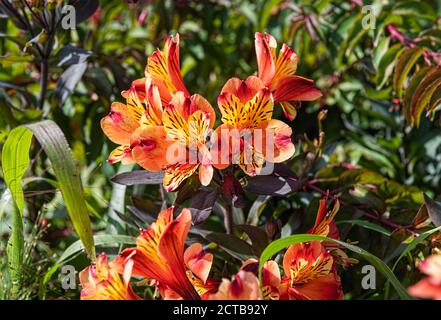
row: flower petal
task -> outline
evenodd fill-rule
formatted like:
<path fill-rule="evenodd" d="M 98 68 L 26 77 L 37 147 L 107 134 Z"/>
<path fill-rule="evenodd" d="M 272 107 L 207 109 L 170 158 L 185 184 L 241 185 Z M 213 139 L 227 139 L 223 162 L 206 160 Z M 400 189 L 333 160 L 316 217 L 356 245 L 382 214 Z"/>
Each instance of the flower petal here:
<path fill-rule="evenodd" d="M 162 52 L 158 48 L 148 59 L 146 71 L 150 76 L 163 82 L 163 83 L 171 94 L 181 91 L 187 96 L 190 95 L 185 87 L 180 70 L 179 51 L 179 37 L 178 33 L 175 37 L 169 37 Z"/>
<path fill-rule="evenodd" d="M 255 76 L 249 76 L 246 80 L 242 80 L 238 78 L 232 78 L 228 80 L 222 89 L 221 93 L 227 92 L 237 97 L 244 104 L 255 96 L 257 92 L 265 86 L 261 79 Z"/>
<path fill-rule="evenodd" d="M 167 140 L 167 136 L 163 126 L 153 126 L 151 127 L 138 128 L 132 135 L 130 145 L 133 157 L 140 166 L 149 171 L 156 172 L 163 170 L 166 166 L 170 165 L 167 159 L 169 148 L 173 142 Z"/>
<path fill-rule="evenodd" d="M 291 140 L 292 130 L 290 126 L 283 122 L 279 120 L 275 119 L 271 119 L 268 123 L 263 129 L 264 130 L 264 134 L 262 138 L 263 142 L 263 146 L 262 150 L 265 155 L 266 160 L 274 163 L 278 163 L 283 162 L 287 160 L 293 156 L 295 151 L 295 147 Z"/>
<path fill-rule="evenodd" d="M 232 94 L 227 92 L 225 92 L 218 96 L 218 105 L 222 116 L 221 120 L 223 124 L 230 125 L 235 127 L 239 127 L 246 124 L 247 119 L 244 105 L 239 98 Z"/>
<path fill-rule="evenodd" d="M 146 97 L 148 104 L 145 112 L 145 116 L 149 125 L 162 125 L 162 116 L 163 110 L 160 93 L 159 92 L 158 86 L 151 83 L 151 79 L 147 79 L 147 86 Z"/>
<path fill-rule="evenodd" d="M 438 283 L 434 281 L 429 277 L 428 277 L 419 281 L 419 282 L 412 286 L 408 288 L 408 291 L 410 295 L 421 298 L 430 299 L 441 300 L 441 283 Z"/>
<path fill-rule="evenodd" d="M 177 91 L 181 91 L 185 93 L 185 95 L 189 95 L 189 94 L 183 82 L 183 81 L 180 69 L 179 45 L 179 34 L 176 34 L 175 37 L 171 36 L 168 38 L 164 49 L 164 54 L 166 55 L 167 59 L 168 70 L 171 81 L 175 86 Z"/>
<path fill-rule="evenodd" d="M 331 272 L 333 265 L 333 260 L 332 255 L 328 253 L 322 244 L 318 241 L 312 241 L 312 242 L 296 244 L 289 247 L 283 258 L 283 266 L 285 273 L 289 278 L 292 285 L 304 284 L 312 281 L 317 278 L 328 274 Z"/>
<path fill-rule="evenodd" d="M 433 254 L 420 263 L 418 267 L 421 271 L 430 276 L 434 279 L 438 279 L 437 280 L 441 286 L 441 254 Z"/>
<path fill-rule="evenodd" d="M 218 291 L 216 294 L 210 296 L 210 300 L 258 300 L 260 296 L 259 282 L 257 278 L 253 273 L 241 270 L 235 275 L 234 275 L 231 281 L 227 279 L 223 279 Z"/>
<path fill-rule="evenodd" d="M 112 151 L 109 156 L 107 161 L 111 164 L 118 163 L 116 162 L 122 161 L 120 162 L 124 165 L 135 163 L 135 161 L 132 156 L 132 152 L 129 146 L 127 145 L 121 145 L 123 146 L 119 146 Z"/>
<path fill-rule="evenodd" d="M 144 100 L 146 96 L 146 79 L 145 77 L 143 78 L 137 79 L 132 82 L 131 85 L 131 89 L 123 91 L 121 93 L 122 96 L 127 99 L 128 96 L 130 91 L 132 88 L 136 91 L 136 93 L 139 97 L 139 99 Z"/>
<path fill-rule="evenodd" d="M 341 284 L 340 277 L 333 273 L 329 274 L 316 279 L 311 282 L 298 286 L 293 286 L 288 288 L 288 293 L 290 300 L 343 300 L 343 292 L 341 288 Z"/>
<path fill-rule="evenodd" d="M 272 80 L 271 89 L 276 88 L 278 80 L 286 76 L 294 75 L 297 69 L 298 57 L 295 51 L 287 46 L 286 44 L 283 44 L 281 49 L 278 55 L 275 65 L 275 72 L 274 76 Z"/>
<path fill-rule="evenodd" d="M 214 167 L 220 170 L 227 168 L 232 162 L 232 152 L 233 144 L 239 145 L 239 130 L 230 130 L 230 126 L 223 124 L 216 128 L 211 136 L 210 142 L 211 142 L 210 150 L 212 162 Z"/>
<path fill-rule="evenodd" d="M 195 243 L 188 247 L 185 251 L 184 256 L 184 260 L 186 265 L 191 271 L 193 273 L 204 283 L 206 283 L 212 265 L 213 259 L 213 255 L 205 251 L 200 243 Z"/>
<path fill-rule="evenodd" d="M 130 144 L 130 137 L 133 132 L 139 127 L 139 123 L 129 115 L 127 107 L 125 104 L 115 102 L 112 103 L 110 113 L 105 117 L 101 119 L 101 127 L 105 135 L 113 142 L 117 144 L 124 145 Z"/>
<path fill-rule="evenodd" d="M 291 102 L 284 101 L 280 103 L 282 107 L 283 112 L 285 116 L 288 120 L 293 121 L 297 115 L 297 107 L 299 107 L 299 103 L 295 104 Z"/>
<path fill-rule="evenodd" d="M 109 263 L 105 254 L 102 254 L 97 257 L 97 262 L 80 272 L 80 279 L 82 287 L 81 296 L 81 300 L 136 300 L 141 299 L 133 292 L 128 280 L 131 276 L 131 267 L 130 262 L 126 267 L 117 265 L 113 262 Z M 122 278 L 117 270 L 124 268 L 125 275 Z"/>
<path fill-rule="evenodd" d="M 335 223 L 332 222 L 339 210 L 340 206 L 338 201 L 336 201 L 332 210 L 328 211 L 326 209 L 326 199 L 321 199 L 320 202 L 318 211 L 314 226 L 308 231 L 309 234 L 313 234 L 325 236 L 330 236 L 336 239 L 339 239 L 338 228 L 337 230 L 333 229 L 336 228 Z M 331 230 L 333 231 L 331 236 L 330 234 Z"/>
<path fill-rule="evenodd" d="M 323 95 L 318 89 L 314 87 L 314 81 L 309 79 L 297 76 L 285 76 L 278 81 L 275 89 L 273 93 L 275 103 L 289 101 L 312 101 L 317 99 Z"/>
<path fill-rule="evenodd" d="M 281 278 L 280 271 L 278 264 L 274 261 L 273 260 L 269 260 L 263 265 L 262 274 L 262 284 L 264 285 L 268 285 L 273 287 L 277 287 L 279 286 L 281 282 Z"/>
<path fill-rule="evenodd" d="M 162 235 L 159 240 L 158 247 L 158 251 L 159 255 L 167 264 L 172 273 L 166 283 L 169 287 L 185 299 L 199 299 L 199 296 L 190 282 L 185 271 L 184 254 L 184 245 L 191 223 L 191 212 L 187 209 L 184 208 L 178 217 L 167 225 Z M 159 280 L 165 282 L 163 278 Z"/>
<path fill-rule="evenodd" d="M 182 115 L 179 111 L 177 107 L 171 103 L 166 106 L 163 114 L 162 119 L 165 131 L 168 137 L 172 139 L 181 143 L 186 146 L 189 144 L 189 126 L 187 121 Z"/>
<path fill-rule="evenodd" d="M 171 192 L 176 190 L 182 182 L 194 174 L 197 169 L 199 165 L 197 164 L 184 164 L 178 163 L 167 168 L 165 174 L 163 182 L 164 187 L 167 192 Z"/>
<path fill-rule="evenodd" d="M 130 117 L 138 122 L 139 122 L 141 118 L 144 114 L 145 112 L 145 108 L 141 101 L 141 100 L 137 93 L 136 89 L 133 86 L 129 91 L 126 101 L 127 105 L 127 110 Z"/>
<path fill-rule="evenodd" d="M 253 99 L 249 100 L 245 105 L 246 115 L 247 116 L 246 123 L 248 128 L 255 128 L 262 124 L 263 122 L 271 120 L 274 105 L 273 98 L 269 89 L 263 88 L 255 95 Z"/>
<path fill-rule="evenodd" d="M 277 43 L 274 37 L 269 34 L 264 34 L 257 32 L 255 34 L 255 47 L 257 59 L 258 69 L 258 77 L 263 81 L 265 85 L 269 86 L 274 76 L 276 70 L 275 67 L 275 50 L 277 46 Z"/>

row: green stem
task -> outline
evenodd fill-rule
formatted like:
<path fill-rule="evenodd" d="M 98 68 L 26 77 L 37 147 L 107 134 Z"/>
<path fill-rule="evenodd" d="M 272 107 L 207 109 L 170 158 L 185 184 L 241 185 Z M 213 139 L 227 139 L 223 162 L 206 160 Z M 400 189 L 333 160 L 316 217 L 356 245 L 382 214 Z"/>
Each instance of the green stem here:
<path fill-rule="evenodd" d="M 233 219 L 232 208 L 231 204 L 229 204 L 227 203 L 225 207 L 225 214 L 224 221 L 226 232 L 227 234 L 231 234 L 233 231 Z"/>

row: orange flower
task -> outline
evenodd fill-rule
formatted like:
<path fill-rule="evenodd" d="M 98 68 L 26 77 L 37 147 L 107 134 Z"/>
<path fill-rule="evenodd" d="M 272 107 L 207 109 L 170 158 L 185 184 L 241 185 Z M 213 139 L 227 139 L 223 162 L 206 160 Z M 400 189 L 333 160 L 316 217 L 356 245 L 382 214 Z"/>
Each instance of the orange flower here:
<path fill-rule="evenodd" d="M 201 182 L 205 186 L 209 184 L 212 178 L 213 172 L 211 156 L 206 144 L 207 137 L 215 122 L 215 113 L 212 107 L 208 101 L 200 95 L 196 94 L 186 98 L 182 92 L 178 92 L 173 97 L 169 105 L 166 106 L 162 118 L 166 134 L 169 138 L 175 142 L 174 146 L 178 151 L 179 156 L 174 155 L 174 150 L 169 148 L 169 153 L 175 160 L 167 167 L 164 179 L 164 186 L 167 191 L 173 191 L 186 179 L 195 173 L 199 168 L 199 178 Z"/>
<path fill-rule="evenodd" d="M 344 298 L 339 277 L 336 273 L 333 257 L 319 241 L 313 241 L 308 243 L 303 243 L 290 246 L 284 256 L 283 261 L 283 268 L 285 273 L 285 277 L 280 288 L 280 295 L 281 299 L 299 300 L 335 300 Z"/>
<path fill-rule="evenodd" d="M 144 84 L 146 89 L 142 100 L 134 85 L 129 91 L 123 93 L 126 97 L 126 104 L 115 102 L 112 104 L 110 113 L 101 120 L 101 126 L 103 131 L 111 141 L 120 145 L 110 153 L 108 160 L 110 164 L 120 161 L 124 164 L 137 162 L 146 169 L 153 171 L 160 171 L 166 164 L 165 152 L 171 143 L 165 141 L 165 132 L 162 126 L 162 107 L 157 87 L 151 84 L 150 80 L 146 80 Z"/>
<path fill-rule="evenodd" d="M 340 208 L 340 204 L 338 200 L 335 201 L 334 206 L 330 211 L 326 211 L 327 205 L 326 199 L 321 199 L 319 204 L 319 208 L 317 214 L 314 226 L 306 233 L 310 234 L 314 234 L 323 236 L 338 240 L 340 239 L 339 231 L 334 221 L 334 219 Z M 345 267 L 349 267 L 359 262 L 357 259 L 351 258 L 342 250 L 340 245 L 334 243 L 328 242 L 324 242 L 323 244 L 328 251 L 333 255 L 335 262 Z"/>
<path fill-rule="evenodd" d="M 319 207 L 316 218 L 314 226 L 306 233 L 310 234 L 314 234 L 328 237 L 339 240 L 339 232 L 335 223 L 333 220 L 339 210 L 340 206 L 339 202 L 340 201 L 336 200 L 333 208 L 330 212 L 326 210 L 327 204 L 327 199 L 321 199 L 319 203 Z"/>
<path fill-rule="evenodd" d="M 210 296 L 210 300 L 256 300 L 260 299 L 260 295 L 259 282 L 257 277 L 251 272 L 241 270 L 235 275 L 234 275 L 231 281 L 227 279 L 223 279 L 218 291 L 218 292 Z"/>
<path fill-rule="evenodd" d="M 183 209 L 179 216 L 173 220 L 173 207 L 159 213 L 157 221 L 151 224 L 148 229 L 142 231 L 136 240 L 137 246 L 134 248 L 125 249 L 120 255 L 118 261 L 133 261 L 133 276 L 139 276 L 146 277 L 157 281 L 163 295 L 169 298 L 198 299 L 214 290 L 217 286 L 215 282 L 208 279 L 208 275 L 210 271 L 213 258 L 212 254 L 206 253 L 200 244 L 193 244 L 184 252 L 185 241 L 191 224 L 191 212 L 187 209 Z"/>
<path fill-rule="evenodd" d="M 96 263 L 86 268 L 80 272 L 79 276 L 82 287 L 81 296 L 81 300 L 136 300 L 141 299 L 133 292 L 129 282 L 133 265 L 133 261 L 127 261 L 124 266 L 115 261 L 109 263 L 106 255 L 103 253 L 98 256 Z M 122 277 L 118 272 L 119 270 L 123 270 Z"/>
<path fill-rule="evenodd" d="M 131 90 L 122 92 L 124 97 L 137 96 L 140 102 L 144 100 L 154 108 L 147 108 L 141 120 L 145 125 L 137 129 L 130 138 L 130 147 L 134 161 L 147 170 L 155 172 L 165 170 L 164 186 L 167 191 L 174 191 L 187 178 L 194 174 L 199 169 L 199 177 L 203 185 L 209 185 L 213 174 L 210 154 L 205 142 L 210 129 L 214 126 L 216 114 L 208 101 L 198 94 L 190 95 L 184 85 L 180 71 L 179 52 L 179 34 L 174 37 L 169 37 L 162 51 L 158 49 L 149 57 L 146 69 L 146 77 L 133 81 Z M 196 156 L 190 160 L 191 151 Z M 178 153 L 179 150 L 184 150 L 184 154 Z M 137 108 L 140 113 L 141 108 Z M 143 83 L 147 83 L 146 87 Z"/>
<path fill-rule="evenodd" d="M 441 300 L 441 254 L 435 254 L 428 257 L 422 262 L 419 264 L 418 268 L 424 273 L 428 276 L 409 288 L 408 289 L 409 294 L 416 297 L 428 299 Z"/>
<path fill-rule="evenodd" d="M 281 277 L 279 266 L 275 261 L 271 260 L 264 263 L 262 270 L 262 296 L 264 300 L 335 300 L 344 298 L 339 277 L 336 273 L 333 257 L 319 241 L 313 241 L 311 242 L 292 245 L 288 248 L 283 258 L 283 267 L 285 276 Z M 258 261 L 254 259 L 249 259 L 242 265 L 241 269 L 245 271 L 251 271 L 257 274 Z"/>
<path fill-rule="evenodd" d="M 297 68 L 298 58 L 296 52 L 283 43 L 280 53 L 276 54 L 277 42 L 274 37 L 269 34 L 264 34 L 257 32 L 255 35 L 255 48 L 257 57 L 258 69 L 258 76 L 263 82 L 265 86 L 269 87 L 274 97 L 274 103 L 281 103 L 285 116 L 290 120 L 294 120 L 296 113 L 296 109 L 292 101 L 310 101 L 318 99 L 322 95 L 320 91 L 314 87 L 312 80 L 294 75 Z"/>
<path fill-rule="evenodd" d="M 163 104 L 164 105 L 168 104 L 171 100 L 173 95 L 180 91 L 186 96 L 189 96 L 188 91 L 184 85 L 180 69 L 179 44 L 179 33 L 175 37 L 171 36 L 167 39 L 166 43 L 162 51 L 158 49 L 149 57 L 145 72 L 147 78 L 151 78 L 152 83 L 158 87 Z"/>
<path fill-rule="evenodd" d="M 294 146 L 291 140 L 292 129 L 281 121 L 272 119 L 273 107 L 273 98 L 271 93 L 259 78 L 251 76 L 244 81 L 237 78 L 230 79 L 224 86 L 217 102 L 222 115 L 223 124 L 216 129 L 212 137 L 212 157 L 214 161 L 214 166 L 219 169 L 224 169 L 231 163 L 237 163 L 249 175 L 255 175 L 260 173 L 266 161 L 271 162 L 283 162 L 292 156 L 294 152 Z"/>

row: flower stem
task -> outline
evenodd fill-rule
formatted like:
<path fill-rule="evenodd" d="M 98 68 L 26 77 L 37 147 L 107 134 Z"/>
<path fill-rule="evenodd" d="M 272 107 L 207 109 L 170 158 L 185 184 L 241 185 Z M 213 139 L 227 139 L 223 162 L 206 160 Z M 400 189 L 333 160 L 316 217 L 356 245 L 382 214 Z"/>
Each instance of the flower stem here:
<path fill-rule="evenodd" d="M 225 212 L 224 221 L 226 232 L 227 234 L 231 234 L 233 231 L 233 218 L 232 209 L 232 205 L 227 203 L 225 208 Z"/>

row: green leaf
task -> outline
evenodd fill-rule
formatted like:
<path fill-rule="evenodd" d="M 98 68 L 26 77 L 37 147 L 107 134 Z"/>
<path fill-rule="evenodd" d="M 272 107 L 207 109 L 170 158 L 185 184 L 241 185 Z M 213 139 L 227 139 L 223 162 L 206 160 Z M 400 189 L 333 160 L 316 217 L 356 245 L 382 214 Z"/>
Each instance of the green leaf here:
<path fill-rule="evenodd" d="M 95 260 L 95 253 L 91 223 L 88 214 L 87 205 L 85 199 L 78 169 L 75 163 L 69 146 L 63 133 L 56 123 L 50 120 L 46 120 L 26 126 L 34 135 L 46 153 L 51 162 L 56 177 L 68 212 L 76 232 L 83 243 L 86 251 L 90 259 Z"/>
<path fill-rule="evenodd" d="M 95 254 L 91 224 L 88 214 L 87 205 L 85 200 L 79 173 L 75 163 L 73 159 L 71 151 L 63 133 L 56 123 L 50 120 L 46 120 L 13 129 L 9 135 L 2 152 L 2 160 L 5 180 L 12 193 L 20 212 L 23 212 L 24 202 L 23 192 L 21 188 L 21 179 L 29 164 L 29 150 L 33 133 L 50 160 L 71 220 L 76 231 L 83 243 L 90 258 L 95 260 Z"/>
<path fill-rule="evenodd" d="M 423 67 L 410 78 L 409 84 L 404 94 L 403 104 L 404 104 L 403 112 L 407 122 L 410 124 L 412 123 L 411 104 L 410 102 L 415 91 L 421 82 L 423 78 L 427 75 L 428 69 L 428 67 Z"/>
<path fill-rule="evenodd" d="M 113 235 L 105 234 L 103 235 L 95 235 L 93 238 L 96 246 L 109 246 L 113 244 L 121 244 L 136 245 L 136 238 L 132 236 L 122 235 Z M 65 262 L 71 257 L 85 250 L 83 243 L 79 240 L 70 245 L 63 253 L 57 261 L 56 263 L 60 265 Z"/>
<path fill-rule="evenodd" d="M 432 97 L 438 95 L 441 88 L 441 67 L 434 67 L 429 70 L 419 84 L 411 98 L 410 105 L 410 110 L 412 122 L 415 126 L 419 127 L 421 115 L 422 113 L 428 105 Z"/>
<path fill-rule="evenodd" d="M 22 267 L 24 251 L 24 241 L 22 216 L 24 208 L 24 196 L 21 184 L 21 180 L 29 165 L 30 161 L 29 154 L 32 138 L 32 133 L 23 127 L 18 127 L 11 131 L 2 149 L 2 165 L 5 182 L 9 189 L 16 205 L 18 209 L 12 212 L 12 217 L 11 234 L 7 246 L 7 252 L 9 273 L 11 281 L 11 293 L 13 297 L 18 293 L 22 276 Z"/>
<path fill-rule="evenodd" d="M 374 223 L 368 221 L 362 220 L 352 219 L 354 220 L 345 220 L 337 221 L 336 224 L 350 224 L 355 225 L 371 230 L 376 231 L 387 236 L 388 236 L 392 235 L 390 231 Z"/>
<path fill-rule="evenodd" d="M 29 152 L 32 139 L 32 133 L 24 127 L 17 127 L 10 132 L 2 150 L 2 164 L 5 182 L 8 187 L 21 215 L 23 214 L 24 206 L 24 196 L 21 181 L 30 163 Z"/>
<path fill-rule="evenodd" d="M 382 88 L 385 84 L 392 73 L 394 66 L 396 57 L 399 56 L 404 49 L 401 44 L 395 44 L 387 50 L 387 51 L 381 59 L 378 66 L 377 70 L 376 79 L 376 83 L 378 88 Z"/>
<path fill-rule="evenodd" d="M 418 1 L 408 1 L 398 2 L 394 7 L 392 11 L 394 14 L 402 16 L 409 16 L 414 18 L 417 17 L 429 20 L 435 22 L 436 18 L 436 13 L 433 7 L 423 1 Z"/>
<path fill-rule="evenodd" d="M 395 93 L 398 98 L 402 97 L 404 82 L 411 69 L 414 65 L 418 59 L 423 53 L 426 50 L 422 47 L 416 47 L 405 50 L 403 54 L 401 54 L 398 60 L 394 71 L 393 80 L 393 86 Z"/>
<path fill-rule="evenodd" d="M 271 0 L 263 2 L 265 3 L 262 7 L 259 18 L 258 23 L 258 30 L 263 30 L 267 28 L 270 19 L 272 14 L 273 8 L 278 5 L 282 1 L 280 0 Z"/>
<path fill-rule="evenodd" d="M 361 248 L 338 240 L 317 235 L 300 234 L 290 236 L 280 239 L 274 241 L 267 246 L 260 257 L 259 266 L 259 279 L 262 279 L 262 268 L 265 262 L 269 260 L 271 257 L 289 246 L 294 244 L 312 241 L 325 241 L 337 244 L 363 257 L 387 278 L 392 284 L 401 298 L 405 300 L 411 299 L 406 290 L 391 270 L 382 260 Z"/>

